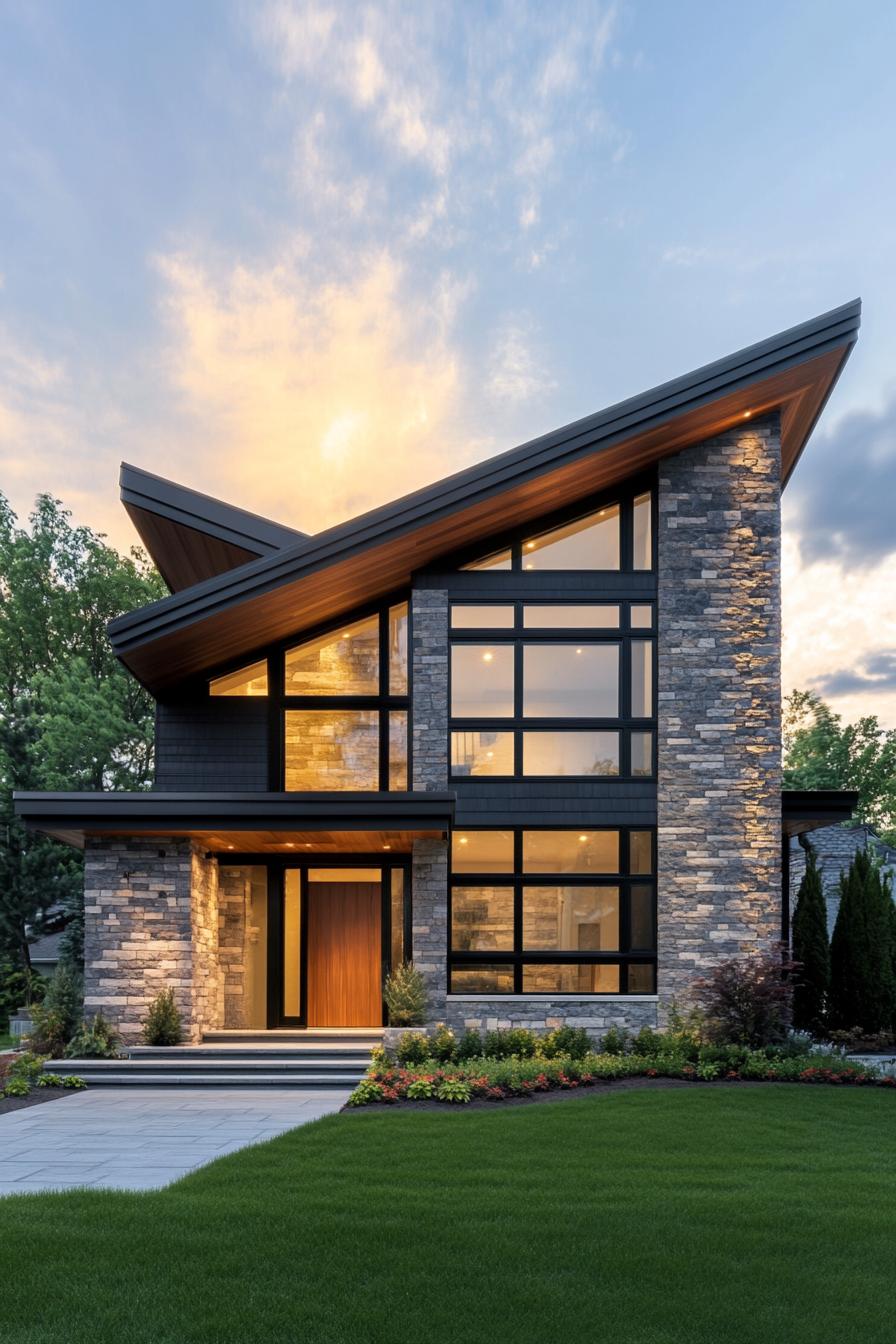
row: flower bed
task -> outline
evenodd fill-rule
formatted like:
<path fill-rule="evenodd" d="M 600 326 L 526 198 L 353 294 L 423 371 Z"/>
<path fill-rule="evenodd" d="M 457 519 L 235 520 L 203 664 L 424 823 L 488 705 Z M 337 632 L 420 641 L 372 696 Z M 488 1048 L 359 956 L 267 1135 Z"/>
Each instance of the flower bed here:
<path fill-rule="evenodd" d="M 545 1092 L 586 1089 L 597 1084 L 638 1077 L 679 1079 L 692 1082 L 755 1081 L 861 1086 L 896 1087 L 896 1077 L 885 1075 L 873 1066 L 844 1060 L 842 1056 L 811 1054 L 771 1059 L 766 1051 L 736 1051 L 728 1061 L 710 1057 L 719 1051 L 698 1052 L 696 1060 L 669 1054 L 646 1055 L 588 1054 L 580 1058 L 473 1058 L 448 1064 L 434 1059 L 400 1066 L 378 1058 L 347 1101 L 350 1106 L 430 1101 L 458 1105 L 476 1100 L 503 1101 Z"/>

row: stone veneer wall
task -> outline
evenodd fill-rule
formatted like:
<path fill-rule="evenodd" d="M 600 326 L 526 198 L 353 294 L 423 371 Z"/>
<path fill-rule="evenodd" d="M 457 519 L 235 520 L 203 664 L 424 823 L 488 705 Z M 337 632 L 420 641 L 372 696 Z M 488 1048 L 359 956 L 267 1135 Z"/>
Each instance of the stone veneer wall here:
<path fill-rule="evenodd" d="M 218 932 L 217 863 L 205 857 L 203 848 L 188 840 L 109 837 L 88 839 L 85 855 L 85 1015 L 101 1011 L 117 1027 L 126 1042 L 137 1043 L 148 1004 L 163 987 L 171 986 L 183 1017 L 185 1040 L 197 1041 L 205 1029 L 218 1025 Z"/>
<path fill-rule="evenodd" d="M 428 589 L 413 591 L 411 607 L 412 647 L 412 788 L 416 790 L 443 791 L 448 788 L 448 599 L 446 590 Z"/>
<path fill-rule="evenodd" d="M 673 999 L 683 1002 L 693 979 L 712 964 L 751 949 L 771 946 L 779 937 L 781 890 L 780 493 L 780 442 L 777 416 L 771 416 L 686 450 L 660 463 L 658 537 L 658 930 L 659 988 L 662 1017 Z"/>

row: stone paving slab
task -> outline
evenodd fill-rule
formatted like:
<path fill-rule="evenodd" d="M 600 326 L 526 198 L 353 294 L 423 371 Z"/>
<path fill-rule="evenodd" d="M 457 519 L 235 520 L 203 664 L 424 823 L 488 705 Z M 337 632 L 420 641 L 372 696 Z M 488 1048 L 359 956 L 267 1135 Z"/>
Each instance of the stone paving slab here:
<path fill-rule="evenodd" d="M 188 1089 L 180 1086 L 135 1092 L 128 1087 L 89 1090 L 71 1097 L 0 1116 L 0 1195 L 78 1188 L 141 1190 L 159 1189 L 212 1160 L 339 1110 L 349 1096 L 349 1089 L 238 1089 L 216 1088 Z"/>

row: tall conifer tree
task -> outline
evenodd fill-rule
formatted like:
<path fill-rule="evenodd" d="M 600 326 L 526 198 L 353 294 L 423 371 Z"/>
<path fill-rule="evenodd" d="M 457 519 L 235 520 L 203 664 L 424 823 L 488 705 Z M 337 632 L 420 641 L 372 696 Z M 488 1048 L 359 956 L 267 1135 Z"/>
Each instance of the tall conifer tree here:
<path fill-rule="evenodd" d="M 879 869 L 865 851 L 858 851 L 847 873 L 841 877 L 841 903 L 831 942 L 831 1025 L 844 1029 L 858 1027 L 868 1034 L 891 1030 L 896 1012 L 896 985 L 893 968 L 891 900 Z"/>
<path fill-rule="evenodd" d="M 827 915 L 821 877 L 813 847 L 806 842 L 806 868 L 800 886 L 792 924 L 792 956 L 799 966 L 796 976 L 793 1004 L 793 1021 L 796 1028 L 817 1033 L 821 1031 L 825 1021 L 830 983 L 830 949 L 827 928 Z"/>

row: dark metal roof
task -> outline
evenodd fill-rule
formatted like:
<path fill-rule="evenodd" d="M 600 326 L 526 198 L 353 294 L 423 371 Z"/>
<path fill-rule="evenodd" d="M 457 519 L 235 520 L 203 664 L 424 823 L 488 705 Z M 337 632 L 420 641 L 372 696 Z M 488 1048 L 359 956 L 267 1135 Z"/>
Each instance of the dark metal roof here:
<path fill-rule="evenodd" d="M 850 820 L 859 798 L 858 791 L 840 790 L 784 790 L 782 794 L 782 821 L 784 834 L 791 836 Z"/>
<path fill-rule="evenodd" d="M 186 586 L 179 578 L 182 574 L 190 584 L 202 579 L 215 576 L 254 559 L 270 556 L 295 547 L 307 539 L 306 534 L 156 475 L 127 463 L 122 463 L 120 470 L 120 497 L 157 567 L 175 591 Z M 193 564 L 175 567 L 170 553 L 175 537 L 178 548 Z M 209 542 L 218 544 L 210 554 Z"/>
<path fill-rule="evenodd" d="M 447 829 L 454 817 L 455 795 L 450 792 L 370 792 L 342 793 L 226 792 L 13 792 L 15 811 L 29 828 L 73 842 L 86 834 L 158 832 L 162 828 L 183 832 L 225 829 L 229 831 L 404 830 Z"/>
<path fill-rule="evenodd" d="M 146 682 L 172 680 L 170 658 L 161 671 L 164 660 L 142 655 L 143 649 L 172 637 L 190 638 L 190 628 L 291 584 L 297 587 L 291 613 L 296 631 L 302 628 L 301 584 L 309 577 L 365 556 L 368 569 L 375 569 L 378 548 L 405 543 L 408 574 L 431 558 L 422 542 L 429 528 L 432 535 L 502 494 L 512 501 L 539 482 L 579 476 L 579 464 L 606 456 L 618 480 L 651 457 L 634 457 L 635 444 L 649 443 L 653 461 L 737 423 L 741 415 L 781 409 L 785 481 L 798 457 L 858 335 L 861 306 L 859 299 L 600 412 L 563 427 L 366 514 L 124 616 L 111 623 L 109 631 L 115 652 Z M 707 412 L 717 405 L 720 411 L 716 420 Z M 394 587 L 395 567 L 386 580 Z M 589 492 L 584 472 L 582 494 Z"/>

